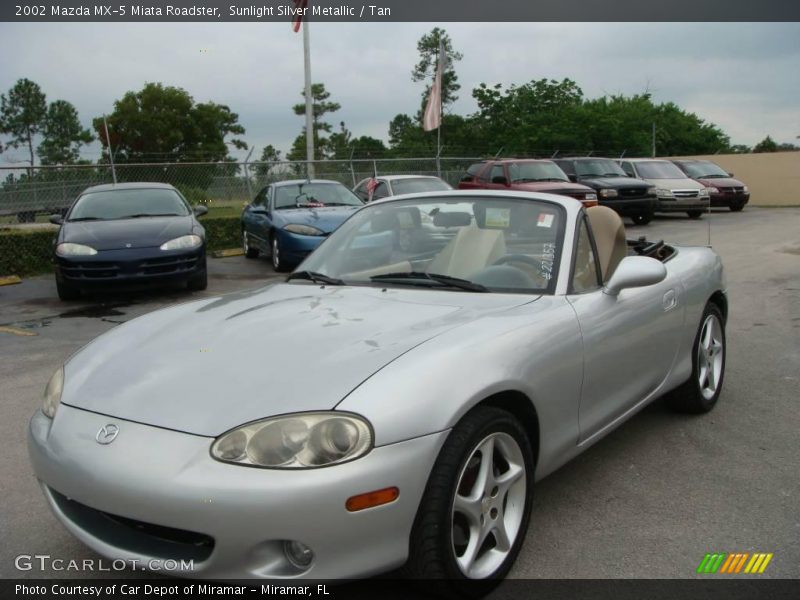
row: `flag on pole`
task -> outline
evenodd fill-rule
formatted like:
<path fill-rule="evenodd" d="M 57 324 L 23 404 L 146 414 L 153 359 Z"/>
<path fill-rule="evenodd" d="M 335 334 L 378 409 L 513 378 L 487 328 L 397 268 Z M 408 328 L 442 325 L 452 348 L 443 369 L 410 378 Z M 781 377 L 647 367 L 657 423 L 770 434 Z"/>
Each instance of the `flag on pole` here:
<path fill-rule="evenodd" d="M 308 0 L 293 0 L 296 12 L 293 18 L 293 30 L 296 34 L 300 30 L 302 23 L 303 14 L 306 10 L 308 4 Z"/>
<path fill-rule="evenodd" d="M 424 131 L 431 131 L 439 128 L 441 124 L 442 108 L 442 81 L 446 60 L 443 42 L 440 42 L 439 59 L 433 85 L 432 85 L 425 110 L 423 120 L 423 127 Z"/>

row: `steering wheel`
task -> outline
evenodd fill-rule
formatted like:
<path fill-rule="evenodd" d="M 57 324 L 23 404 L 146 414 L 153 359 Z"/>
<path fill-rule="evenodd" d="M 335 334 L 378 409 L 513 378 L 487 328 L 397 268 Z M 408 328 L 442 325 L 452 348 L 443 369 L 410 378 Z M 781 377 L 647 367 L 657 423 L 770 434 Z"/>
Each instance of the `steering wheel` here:
<path fill-rule="evenodd" d="M 513 262 L 522 262 L 534 267 L 538 270 L 541 265 L 541 262 L 527 255 L 521 254 L 508 254 L 501 257 L 492 264 L 495 266 Z"/>

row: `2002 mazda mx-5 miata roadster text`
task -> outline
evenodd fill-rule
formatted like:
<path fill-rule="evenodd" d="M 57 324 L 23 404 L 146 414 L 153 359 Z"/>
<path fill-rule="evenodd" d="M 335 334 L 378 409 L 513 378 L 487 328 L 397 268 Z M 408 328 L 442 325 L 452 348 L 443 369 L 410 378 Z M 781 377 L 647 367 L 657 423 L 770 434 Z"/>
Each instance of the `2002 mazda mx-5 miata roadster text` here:
<path fill-rule="evenodd" d="M 285 280 L 259 289 L 195 301 L 157 311 L 110 330 L 67 360 L 48 383 L 43 407 L 31 419 L 28 447 L 36 474 L 55 516 L 79 539 L 104 556 L 139 561 L 155 558 L 192 560 L 187 576 L 337 579 L 366 576 L 402 566 L 412 577 L 441 579 L 459 591 L 473 580 L 498 580 L 510 570 L 527 531 L 534 483 L 585 449 L 664 393 L 678 410 L 708 412 L 719 399 L 724 371 L 727 304 L 721 259 L 710 249 L 626 240 L 621 219 L 607 207 L 583 208 L 580 202 L 559 196 L 521 192 L 447 191 L 392 198 L 360 208 Z M 398 231 L 421 230 L 411 246 L 397 246 Z"/>

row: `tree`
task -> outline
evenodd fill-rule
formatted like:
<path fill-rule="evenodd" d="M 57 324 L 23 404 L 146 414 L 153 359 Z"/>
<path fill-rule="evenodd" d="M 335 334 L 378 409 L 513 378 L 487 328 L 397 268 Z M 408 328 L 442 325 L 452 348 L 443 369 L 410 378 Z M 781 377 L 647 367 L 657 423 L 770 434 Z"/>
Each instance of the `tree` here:
<path fill-rule="evenodd" d="M 47 112 L 43 121 L 42 132 L 44 138 L 37 149 L 41 162 L 46 165 L 67 164 L 73 164 L 78 161 L 81 146 L 92 142 L 94 138 L 88 129 L 83 128 L 79 120 L 77 111 L 71 103 L 63 100 L 56 100 L 49 105 Z"/>
<path fill-rule="evenodd" d="M 33 138 L 41 131 L 47 111 L 46 98 L 39 85 L 30 80 L 24 78 L 18 80 L 14 86 L 9 90 L 8 95 L 0 95 L 0 132 L 12 138 L 5 144 L 9 147 L 17 148 L 21 145 L 27 145 L 29 151 L 31 168 L 34 164 L 34 147 Z"/>
<path fill-rule="evenodd" d="M 259 159 L 259 163 L 255 165 L 254 171 L 257 176 L 261 178 L 264 178 L 268 176 L 275 163 L 280 162 L 281 160 L 281 151 L 271 145 L 267 145 L 263 149 Z"/>
<path fill-rule="evenodd" d="M 777 152 L 779 148 L 777 143 L 771 138 L 768 134 L 763 140 L 754 146 L 752 152 L 754 153 L 758 153 Z"/>
<path fill-rule="evenodd" d="M 319 160 L 325 157 L 327 138 L 320 137 L 320 132 L 330 133 L 332 128 L 329 123 L 322 121 L 322 117 L 326 114 L 338 111 L 342 106 L 338 103 L 328 101 L 330 94 L 322 83 L 314 83 L 311 88 L 312 102 L 312 122 L 315 152 L 315 159 Z M 293 160 L 302 160 L 306 158 L 305 135 L 305 126 L 302 134 L 296 139 L 290 152 L 287 156 Z M 293 105 L 292 109 L 297 116 L 304 116 L 306 111 L 305 103 Z M 305 91 L 301 91 L 301 95 L 305 98 Z"/>
<path fill-rule="evenodd" d="M 229 135 L 243 135 L 245 130 L 238 122 L 238 115 L 230 111 L 229 107 L 211 102 L 196 104 L 189 93 L 180 88 L 154 83 L 147 83 L 142 90 L 135 92 L 130 91 L 114 103 L 114 111 L 107 118 L 110 138 L 116 162 L 144 162 L 156 160 L 169 160 L 174 162 L 201 161 L 222 161 L 228 158 L 228 144 L 240 149 L 247 149 L 246 143 L 236 138 L 225 140 Z M 108 152 L 109 142 L 105 135 L 103 117 L 93 119 L 93 126 L 104 148 Z"/>
<path fill-rule="evenodd" d="M 416 82 L 423 81 L 434 76 L 439 61 L 440 43 L 443 43 L 447 60 L 446 66 L 442 80 L 442 107 L 447 106 L 453 103 L 457 98 L 456 94 L 460 88 L 457 75 L 453 64 L 463 59 L 463 54 L 454 50 L 451 39 L 444 29 L 435 27 L 431 32 L 421 37 L 416 45 L 420 56 L 420 60 L 412 71 L 412 81 Z M 429 83 L 423 93 L 423 107 L 427 100 L 431 86 Z"/>

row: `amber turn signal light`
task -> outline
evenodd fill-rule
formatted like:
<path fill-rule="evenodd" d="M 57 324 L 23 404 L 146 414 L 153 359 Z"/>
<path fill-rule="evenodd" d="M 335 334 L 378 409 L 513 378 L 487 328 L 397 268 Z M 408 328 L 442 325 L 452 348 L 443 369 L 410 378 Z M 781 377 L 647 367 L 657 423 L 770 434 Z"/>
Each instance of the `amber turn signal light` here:
<path fill-rule="evenodd" d="M 361 494 L 351 497 L 346 502 L 346 509 L 351 512 L 354 512 L 390 503 L 396 500 L 399 496 L 399 489 L 395 486 L 386 488 Z"/>

